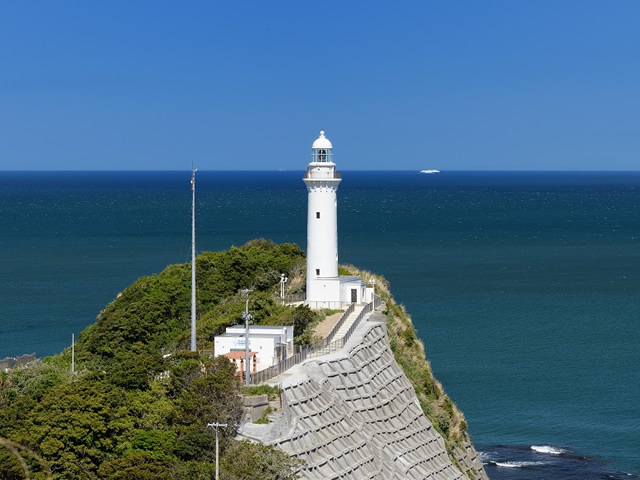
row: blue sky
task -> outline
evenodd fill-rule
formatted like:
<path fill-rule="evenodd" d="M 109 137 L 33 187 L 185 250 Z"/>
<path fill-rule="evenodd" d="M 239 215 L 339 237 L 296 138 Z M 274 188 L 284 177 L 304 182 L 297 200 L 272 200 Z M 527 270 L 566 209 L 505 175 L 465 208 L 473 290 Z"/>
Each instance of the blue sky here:
<path fill-rule="evenodd" d="M 0 169 L 136 169 L 188 169 L 193 160 L 201 170 L 234 169 L 304 169 L 309 160 L 311 144 L 323 128 L 334 145 L 335 160 L 340 169 L 543 170 L 640 170 L 640 0 L 617 0 L 613 2 L 581 0 L 537 1 L 335 1 L 307 2 L 298 0 L 265 2 L 71 1 L 0 2 Z"/>

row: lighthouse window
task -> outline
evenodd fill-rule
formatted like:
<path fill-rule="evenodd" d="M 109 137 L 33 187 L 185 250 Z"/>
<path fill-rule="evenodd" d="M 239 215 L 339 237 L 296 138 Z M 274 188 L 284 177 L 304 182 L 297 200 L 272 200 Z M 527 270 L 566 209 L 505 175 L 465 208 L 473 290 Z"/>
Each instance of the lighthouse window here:
<path fill-rule="evenodd" d="M 318 161 L 323 162 L 327 161 L 326 160 L 326 150 L 322 149 L 319 149 L 318 152 Z"/>
<path fill-rule="evenodd" d="M 316 212 L 316 218 L 319 219 L 320 217 L 320 212 Z"/>
<path fill-rule="evenodd" d="M 319 276 L 320 274 L 320 269 L 316 269 L 316 275 Z"/>

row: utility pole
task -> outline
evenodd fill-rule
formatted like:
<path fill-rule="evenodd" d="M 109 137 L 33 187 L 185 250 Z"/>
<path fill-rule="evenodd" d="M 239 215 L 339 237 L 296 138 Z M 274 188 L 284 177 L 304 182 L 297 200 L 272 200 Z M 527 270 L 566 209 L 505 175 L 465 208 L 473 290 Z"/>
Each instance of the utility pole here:
<path fill-rule="evenodd" d="M 250 384 L 250 369 L 249 346 L 249 322 L 251 317 L 248 312 L 249 294 L 252 290 L 248 289 L 242 289 L 241 292 L 245 299 L 245 310 L 243 314 L 243 318 L 245 321 L 245 383 L 248 387 Z"/>
<path fill-rule="evenodd" d="M 76 334 L 72 333 L 72 352 L 71 369 L 71 373 L 74 374 L 75 374 L 75 335 Z"/>
<path fill-rule="evenodd" d="M 218 431 L 218 427 L 227 427 L 227 424 L 215 423 L 208 423 L 207 428 L 215 427 L 216 437 L 216 456 L 215 461 L 216 465 L 215 474 L 215 479 L 218 480 L 219 478 L 219 454 Z"/>
<path fill-rule="evenodd" d="M 282 272 L 280 281 L 281 285 L 281 295 L 282 303 L 284 306 L 284 292 L 285 284 L 288 280 L 288 277 L 283 273 Z"/>

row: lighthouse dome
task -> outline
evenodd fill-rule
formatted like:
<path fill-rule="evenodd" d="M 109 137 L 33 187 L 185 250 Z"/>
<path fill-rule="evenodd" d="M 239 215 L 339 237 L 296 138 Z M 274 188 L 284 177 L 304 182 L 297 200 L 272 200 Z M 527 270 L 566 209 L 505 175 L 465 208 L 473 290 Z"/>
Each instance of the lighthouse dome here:
<path fill-rule="evenodd" d="M 320 131 L 320 135 L 314 142 L 312 146 L 312 149 L 332 149 L 332 143 L 325 137 L 325 133 L 324 131 Z"/>

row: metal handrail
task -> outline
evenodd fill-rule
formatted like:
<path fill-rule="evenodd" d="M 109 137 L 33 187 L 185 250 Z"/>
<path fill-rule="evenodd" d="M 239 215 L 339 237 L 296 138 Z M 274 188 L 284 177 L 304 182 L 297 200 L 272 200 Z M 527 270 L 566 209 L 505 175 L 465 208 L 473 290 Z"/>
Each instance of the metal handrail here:
<path fill-rule="evenodd" d="M 351 303 L 342 315 L 338 321 L 334 325 L 329 333 L 326 338 L 326 342 L 327 344 L 331 342 L 336 334 L 349 316 L 354 311 L 355 307 L 355 303 Z"/>
<path fill-rule="evenodd" d="M 340 349 L 344 346 L 359 324 L 362 319 L 370 312 L 380 305 L 380 297 L 375 295 L 373 300 L 365 306 L 347 332 L 344 337 L 332 342 L 325 341 L 319 346 L 315 347 L 305 346 L 296 354 L 282 361 L 275 365 L 251 375 L 250 380 L 250 384 L 258 384 L 266 381 L 276 376 L 309 358 L 323 355 L 334 352 Z"/>

